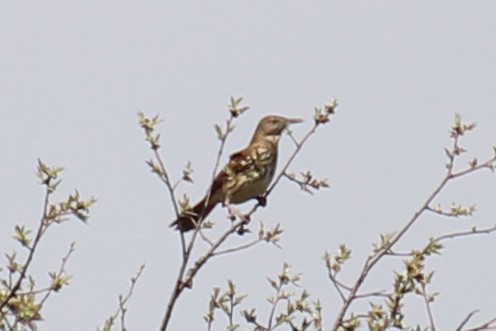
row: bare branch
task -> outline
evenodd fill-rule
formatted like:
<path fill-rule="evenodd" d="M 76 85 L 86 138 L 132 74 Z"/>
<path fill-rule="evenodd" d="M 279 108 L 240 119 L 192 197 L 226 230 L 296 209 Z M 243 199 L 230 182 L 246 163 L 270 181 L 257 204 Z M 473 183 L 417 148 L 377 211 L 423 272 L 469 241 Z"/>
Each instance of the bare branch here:
<path fill-rule="evenodd" d="M 369 273 L 382 258 L 387 255 L 391 255 L 392 249 L 396 244 L 419 218 L 425 211 L 430 211 L 430 206 L 432 202 L 446 186 L 449 181 L 477 171 L 484 168 L 492 169 L 496 159 L 496 155 L 485 162 L 478 165 L 473 161 L 468 169 L 457 172 L 453 172 L 455 158 L 466 150 L 459 146 L 458 138 L 466 132 L 474 128 L 476 124 L 464 125 L 461 122 L 461 118 L 458 114 L 455 119 L 455 124 L 452 129 L 451 134 L 453 141 L 453 146 L 451 150 L 445 149 L 448 158 L 448 162 L 446 166 L 447 170 L 445 176 L 421 206 L 398 232 L 393 235 L 385 244 L 379 247 L 367 258 L 359 275 L 339 312 L 334 324 L 331 330 L 336 331 L 343 325 L 345 316 L 352 303 L 356 298 L 358 291 L 363 284 Z M 434 325 L 431 322 L 431 327 Z"/>
<path fill-rule="evenodd" d="M 342 290 L 342 288 L 346 288 L 347 290 L 351 290 L 350 288 L 342 286 L 344 285 L 340 283 L 332 273 L 332 271 L 333 270 L 329 269 L 328 274 L 328 276 L 334 286 L 340 297 L 343 303 L 346 302 L 346 297 Z"/>
<path fill-rule="evenodd" d="M 427 293 L 425 284 L 422 284 L 421 290 L 421 294 L 424 300 L 425 306 L 429 320 L 430 324 L 430 330 L 432 331 L 436 331 L 435 323 L 431 305 L 432 300 Z"/>
<path fill-rule="evenodd" d="M 476 313 L 480 312 L 479 310 L 475 310 L 471 312 L 470 312 L 460 324 L 455 331 L 462 331 L 463 328 Z"/>
<path fill-rule="evenodd" d="M 220 255 L 232 253 L 247 249 L 254 246 L 264 240 L 259 238 L 245 244 L 230 248 L 229 248 L 215 252 L 212 256 L 218 256 Z"/>
<path fill-rule="evenodd" d="M 126 330 L 125 325 L 125 314 L 127 310 L 125 306 L 128 301 L 132 296 L 137 282 L 141 276 L 144 270 L 145 266 L 143 263 L 140 267 L 135 276 L 131 277 L 131 284 L 126 295 L 119 295 L 119 305 L 116 311 L 106 320 L 102 331 L 110 331 L 116 319 L 120 317 L 121 325 L 121 330 L 124 331 Z"/>
<path fill-rule="evenodd" d="M 64 257 L 62 258 L 62 262 L 59 268 L 57 275 L 55 275 L 54 280 L 59 279 L 67 280 L 69 277 L 64 278 L 63 276 L 65 273 L 65 266 L 68 260 L 74 251 L 75 249 L 75 242 L 71 243 L 68 251 Z M 53 284 L 53 281 L 51 285 L 48 289 L 45 295 L 42 299 L 39 304 L 40 310 L 50 295 L 53 291 L 58 291 L 63 284 Z"/>
<path fill-rule="evenodd" d="M 287 170 L 293 161 L 299 153 L 302 147 L 305 143 L 310 137 L 312 135 L 316 132 L 316 130 L 319 125 L 319 123 L 315 123 L 308 133 L 298 142 L 296 143 L 296 147 L 292 154 L 290 156 L 281 170 L 267 191 L 265 195 L 265 197 L 269 197 L 268 196 L 272 191 L 287 171 Z"/>
<path fill-rule="evenodd" d="M 0 304 L 0 312 L 5 307 L 12 298 L 16 296 L 17 291 L 21 288 L 21 284 L 26 276 L 28 269 L 30 266 L 35 252 L 42 236 L 45 225 L 45 219 L 47 214 L 50 196 L 53 191 L 50 188 L 50 183 L 51 179 L 48 179 L 46 186 L 42 215 L 39 222 L 37 231 L 32 245 L 29 249 L 29 253 L 25 263 L 15 284 L 10 290 L 9 294 L 5 298 Z"/>
<path fill-rule="evenodd" d="M 483 323 L 480 325 L 469 329 L 463 330 L 466 331 L 477 331 L 492 330 L 496 330 L 496 318 L 493 318 L 484 323 Z"/>

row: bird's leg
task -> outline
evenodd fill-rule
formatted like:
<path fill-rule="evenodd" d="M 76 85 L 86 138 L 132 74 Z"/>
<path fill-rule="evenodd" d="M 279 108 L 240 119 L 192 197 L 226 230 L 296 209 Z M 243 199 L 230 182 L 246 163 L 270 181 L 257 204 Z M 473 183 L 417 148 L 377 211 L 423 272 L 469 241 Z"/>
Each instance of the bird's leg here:
<path fill-rule="evenodd" d="M 234 222 L 236 218 L 236 214 L 238 211 L 230 204 L 226 204 L 225 206 L 227 207 L 228 213 L 228 218 L 233 222 Z"/>
<path fill-rule="evenodd" d="M 249 228 L 246 227 L 246 225 L 248 225 L 251 219 L 249 214 L 240 214 L 239 217 L 242 222 L 237 231 L 237 234 L 241 236 L 245 234 L 250 232 Z"/>
<path fill-rule="evenodd" d="M 243 214 L 230 203 L 230 199 L 228 195 L 224 201 L 223 201 L 222 205 L 226 207 L 227 207 L 228 213 L 228 218 L 233 222 L 235 221 L 237 216 L 241 221 L 241 224 L 236 231 L 239 236 L 251 231 L 249 229 L 245 227 L 250 221 L 250 216 L 247 214 Z"/>
<path fill-rule="evenodd" d="M 232 220 L 230 221 L 234 221 L 237 216 L 243 223 L 243 225 L 249 223 L 250 221 L 250 217 L 248 214 L 244 214 L 242 213 L 237 209 L 231 205 L 227 205 L 228 213 L 228 217 Z"/>

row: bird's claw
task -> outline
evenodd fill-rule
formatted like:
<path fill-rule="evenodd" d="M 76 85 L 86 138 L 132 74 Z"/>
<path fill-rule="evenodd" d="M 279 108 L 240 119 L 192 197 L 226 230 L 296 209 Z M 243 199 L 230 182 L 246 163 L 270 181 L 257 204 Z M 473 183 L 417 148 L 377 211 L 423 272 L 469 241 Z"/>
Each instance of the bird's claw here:
<path fill-rule="evenodd" d="M 258 203 L 261 207 L 265 207 L 267 204 L 267 198 L 264 196 L 259 196 L 255 198 L 258 202 Z"/>
<path fill-rule="evenodd" d="M 248 223 L 244 223 L 238 228 L 237 233 L 237 234 L 241 236 L 245 234 L 246 233 L 252 232 L 247 228 L 245 227 L 246 226 L 244 225 Z"/>

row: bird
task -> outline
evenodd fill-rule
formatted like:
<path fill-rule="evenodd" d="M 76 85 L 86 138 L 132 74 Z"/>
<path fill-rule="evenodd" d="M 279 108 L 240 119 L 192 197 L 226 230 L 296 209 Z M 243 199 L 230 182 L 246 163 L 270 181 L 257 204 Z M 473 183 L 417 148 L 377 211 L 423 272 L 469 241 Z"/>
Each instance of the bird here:
<path fill-rule="evenodd" d="M 264 202 L 264 195 L 274 177 L 277 163 L 278 151 L 278 143 L 282 133 L 289 125 L 302 122 L 300 118 L 288 118 L 277 115 L 270 115 L 260 119 L 250 142 L 247 147 L 231 155 L 227 163 L 214 179 L 205 197 L 190 209 L 182 213 L 170 226 L 182 232 L 186 232 L 195 229 L 219 203 L 225 206 L 232 204 L 239 204 L 251 199 L 259 199 Z"/>

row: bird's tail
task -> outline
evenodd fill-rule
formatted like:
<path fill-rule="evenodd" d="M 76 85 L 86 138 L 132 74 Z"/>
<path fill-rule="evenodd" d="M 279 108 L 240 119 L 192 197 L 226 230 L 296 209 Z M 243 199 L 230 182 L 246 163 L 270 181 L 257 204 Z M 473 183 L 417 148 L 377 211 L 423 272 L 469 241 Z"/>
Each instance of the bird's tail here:
<path fill-rule="evenodd" d="M 205 219 L 209 213 L 213 210 L 217 203 L 210 201 L 207 205 L 204 197 L 200 202 L 199 202 L 189 211 L 189 215 L 181 216 L 173 222 L 172 222 L 170 226 L 175 228 L 183 232 L 189 231 L 196 228 L 199 221 Z"/>

